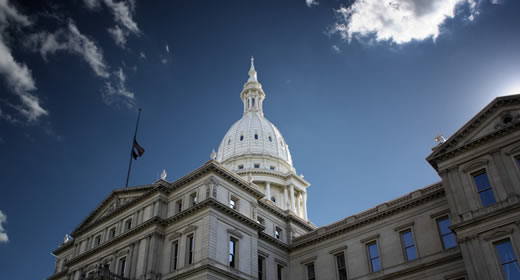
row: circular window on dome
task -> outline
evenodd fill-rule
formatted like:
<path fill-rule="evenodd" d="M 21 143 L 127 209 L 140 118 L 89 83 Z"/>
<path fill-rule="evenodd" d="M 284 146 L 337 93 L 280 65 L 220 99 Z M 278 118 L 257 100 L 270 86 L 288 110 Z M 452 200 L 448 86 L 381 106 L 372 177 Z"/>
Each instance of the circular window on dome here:
<path fill-rule="evenodd" d="M 242 134 L 240 137 L 240 141 L 243 141 L 244 137 Z"/>

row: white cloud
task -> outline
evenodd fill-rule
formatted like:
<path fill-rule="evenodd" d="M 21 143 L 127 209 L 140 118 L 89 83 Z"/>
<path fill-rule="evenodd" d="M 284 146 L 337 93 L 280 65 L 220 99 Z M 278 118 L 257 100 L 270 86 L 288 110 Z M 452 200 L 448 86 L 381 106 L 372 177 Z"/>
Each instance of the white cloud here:
<path fill-rule="evenodd" d="M 105 86 L 103 90 L 103 99 L 106 104 L 112 104 L 119 101 L 126 105 L 130 108 L 134 106 L 134 93 L 130 91 L 126 88 L 126 76 L 124 73 L 123 69 L 119 67 L 117 70 L 112 73 L 111 79 L 105 82 Z"/>
<path fill-rule="evenodd" d="M 317 5 L 320 3 L 315 0 L 305 0 L 306 4 L 308 7 L 312 7 L 313 5 Z"/>
<path fill-rule="evenodd" d="M 168 62 L 166 58 L 162 58 L 164 59 L 161 59 L 161 63 L 166 64 Z"/>
<path fill-rule="evenodd" d="M 121 48 L 125 48 L 125 47 L 127 40 L 128 32 L 123 30 L 117 25 L 112 28 L 108 28 L 107 30 L 117 45 L 121 47 Z"/>
<path fill-rule="evenodd" d="M 36 86 L 30 70 L 26 65 L 15 60 L 9 47 L 5 41 L 5 36 L 4 31 L 14 24 L 21 26 L 27 26 L 32 25 L 28 17 L 22 14 L 6 0 L 0 0 L 0 75 L 4 77 L 8 86 L 13 93 L 19 97 L 21 104 L 19 105 L 7 104 L 26 118 L 27 121 L 32 122 L 37 121 L 41 116 L 48 115 L 48 111 L 41 107 L 38 97 L 31 93 L 36 90 Z M 18 122 L 16 118 L 4 112 L 0 112 L 3 119 L 13 122 Z"/>
<path fill-rule="evenodd" d="M 64 51 L 78 55 L 87 62 L 96 75 L 104 78 L 108 78 L 110 74 L 108 73 L 106 64 L 101 50 L 96 43 L 81 33 L 73 22 L 70 19 L 67 28 L 58 29 L 55 33 L 41 32 L 30 36 L 29 44 L 33 46 L 33 50 L 39 51 L 43 58 L 47 59 L 48 54 L 54 54 L 58 51 Z"/>
<path fill-rule="evenodd" d="M 9 240 L 6 232 L 3 226 L 3 224 L 7 222 L 7 217 L 0 209 L 0 243 L 4 242 L 8 242 Z M 0 0 L 1 1 L 3 0 Z"/>
<path fill-rule="evenodd" d="M 336 45 L 332 45 L 332 50 L 337 53 L 341 53 L 343 51 Z"/>
<path fill-rule="evenodd" d="M 434 40 L 440 35 L 440 27 L 446 19 L 455 17 L 455 10 L 460 6 L 465 4 L 468 5 L 470 13 L 468 19 L 472 20 L 474 15 L 478 14 L 476 7 L 478 0 L 393 0 L 389 1 L 373 0 L 357 0 L 348 7 L 341 7 L 336 11 L 339 16 L 339 19 L 330 32 L 339 34 L 343 39 L 352 40 L 353 37 L 364 38 L 370 37 L 378 41 L 387 41 L 399 44 L 407 43 L 416 40 L 424 40 L 430 38 Z"/>
<path fill-rule="evenodd" d="M 107 8 L 108 7 L 112 14 L 116 23 L 116 27 L 112 28 L 108 30 L 112 37 L 115 41 L 117 45 L 124 48 L 126 41 L 126 37 L 131 33 L 138 36 L 141 32 L 137 24 L 133 18 L 133 15 L 135 11 L 135 0 L 122 1 L 106 0 L 84 0 L 84 1 L 88 9 L 96 9 L 100 7 L 103 2 Z"/>
<path fill-rule="evenodd" d="M 165 48 L 168 53 L 170 52 L 169 48 L 170 47 L 166 44 Z"/>

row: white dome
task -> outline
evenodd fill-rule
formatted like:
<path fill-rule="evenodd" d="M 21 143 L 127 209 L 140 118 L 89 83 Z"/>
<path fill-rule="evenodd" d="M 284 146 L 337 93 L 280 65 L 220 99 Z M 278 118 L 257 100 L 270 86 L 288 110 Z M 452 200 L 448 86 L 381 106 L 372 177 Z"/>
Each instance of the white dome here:
<path fill-rule="evenodd" d="M 225 165 L 232 160 L 236 160 L 240 157 L 247 155 L 251 157 L 256 156 L 266 156 L 274 158 L 268 162 L 258 162 L 265 165 L 255 168 L 269 169 L 273 166 L 278 170 L 291 169 L 292 165 L 292 161 L 289 149 L 283 137 L 277 128 L 272 123 L 262 116 L 260 112 L 249 111 L 231 127 L 222 140 L 219 146 L 217 160 Z M 276 166 L 278 160 L 281 160 L 289 166 Z M 228 166 L 233 170 L 239 169 L 238 166 Z M 253 168 L 255 166 L 247 166 L 247 163 L 244 169 Z M 268 163 L 272 165 L 267 166 Z"/>
<path fill-rule="evenodd" d="M 272 171 L 288 172 L 294 170 L 291 157 L 288 146 L 278 129 L 269 121 L 263 115 L 262 107 L 265 94 L 261 85 L 257 79 L 257 74 L 252 59 L 248 79 L 240 95 L 244 105 L 243 117 L 234 124 L 232 126 L 221 141 L 217 155 L 217 160 L 223 164 L 228 168 L 235 171 L 250 169 L 266 169 Z"/>

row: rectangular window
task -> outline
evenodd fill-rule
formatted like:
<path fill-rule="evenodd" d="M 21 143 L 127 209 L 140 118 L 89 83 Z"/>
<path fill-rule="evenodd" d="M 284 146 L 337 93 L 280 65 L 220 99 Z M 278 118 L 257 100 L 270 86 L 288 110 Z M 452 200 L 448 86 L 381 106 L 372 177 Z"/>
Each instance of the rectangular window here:
<path fill-rule="evenodd" d="M 310 280 L 316 280 L 315 273 L 315 269 L 314 262 L 313 262 L 306 265 L 307 273 L 307 279 Z"/>
<path fill-rule="evenodd" d="M 520 269 L 517 257 L 513 249 L 510 239 L 505 239 L 494 243 L 497 254 L 506 280 L 520 279 Z"/>
<path fill-rule="evenodd" d="M 229 203 L 229 205 L 231 209 L 235 209 L 236 210 L 238 206 L 238 198 L 234 197 L 231 197 Z"/>
<path fill-rule="evenodd" d="M 237 267 L 237 262 L 238 244 L 238 240 L 232 237 L 230 237 L 229 242 L 229 266 L 235 268 Z"/>
<path fill-rule="evenodd" d="M 194 236 L 195 235 L 191 234 L 187 236 L 186 241 L 186 262 L 189 266 L 190 265 L 193 263 L 194 243 Z"/>
<path fill-rule="evenodd" d="M 126 257 L 119 259 L 119 274 L 120 276 L 124 276 L 125 275 L 126 265 Z"/>
<path fill-rule="evenodd" d="M 114 227 L 110 229 L 109 232 L 109 239 L 113 239 L 115 237 L 116 233 L 116 227 Z"/>
<path fill-rule="evenodd" d="M 347 274 L 345 258 L 343 253 L 342 253 L 335 256 L 336 260 L 337 267 L 338 273 L 338 279 L 341 280 L 347 280 Z"/>
<path fill-rule="evenodd" d="M 367 244 L 367 249 L 369 257 L 370 267 L 371 272 L 375 272 L 380 270 L 381 269 L 380 262 L 380 258 L 378 250 L 377 241 L 373 241 L 373 242 Z"/>
<path fill-rule="evenodd" d="M 254 164 L 254 168 L 260 168 L 260 164 Z"/>
<path fill-rule="evenodd" d="M 282 229 L 278 227 L 275 227 L 275 238 L 279 240 L 283 239 L 282 238 Z"/>
<path fill-rule="evenodd" d="M 484 169 L 472 175 L 474 179 L 476 187 L 480 197 L 481 202 L 484 207 L 492 204 L 497 203 L 496 202 L 492 188 L 487 174 Z"/>
<path fill-rule="evenodd" d="M 439 231 L 440 236 L 442 241 L 443 248 L 446 249 L 452 248 L 456 246 L 456 241 L 454 233 L 453 233 L 449 227 L 450 225 L 450 221 L 448 217 L 446 217 L 448 216 L 437 219 L 437 223 Z"/>
<path fill-rule="evenodd" d="M 176 207 L 175 205 L 176 213 L 180 213 L 182 210 L 182 199 L 180 199 L 176 201 Z"/>
<path fill-rule="evenodd" d="M 279 264 L 277 264 L 277 280 L 283 280 L 283 265 Z"/>
<path fill-rule="evenodd" d="M 260 225 L 265 225 L 265 221 L 262 217 L 258 216 L 257 217 L 257 223 L 262 224 Z"/>
<path fill-rule="evenodd" d="M 178 241 L 174 241 L 172 244 L 172 271 L 176 271 L 177 270 L 178 258 L 178 253 L 179 245 Z"/>
<path fill-rule="evenodd" d="M 238 165 L 238 169 L 244 169 L 244 165 Z"/>
<path fill-rule="evenodd" d="M 409 261 L 417 259 L 417 254 L 412 232 L 410 229 L 403 231 L 400 233 L 402 245 L 405 255 L 406 260 Z"/>
<path fill-rule="evenodd" d="M 124 225 L 125 231 L 127 231 L 131 229 L 132 225 L 132 221 L 133 220 L 129 219 L 125 221 Z"/>
<path fill-rule="evenodd" d="M 265 280 L 264 275 L 265 277 L 265 258 L 260 256 L 258 258 L 258 279 L 261 280 Z"/>
<path fill-rule="evenodd" d="M 195 192 L 191 194 L 190 195 L 190 206 L 194 206 L 197 202 L 197 193 Z"/>
<path fill-rule="evenodd" d="M 101 241 L 101 235 L 99 235 L 95 237 L 94 242 L 94 246 L 96 246 L 100 245 Z"/>

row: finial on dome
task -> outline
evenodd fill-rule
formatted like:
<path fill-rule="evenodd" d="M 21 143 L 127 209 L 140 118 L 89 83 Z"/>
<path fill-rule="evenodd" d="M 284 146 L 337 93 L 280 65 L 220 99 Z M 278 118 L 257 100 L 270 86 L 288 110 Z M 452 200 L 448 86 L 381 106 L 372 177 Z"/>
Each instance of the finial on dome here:
<path fill-rule="evenodd" d="M 166 179 L 167 175 L 167 173 L 165 169 L 164 168 L 161 174 L 161 179 L 164 180 Z"/>
<path fill-rule="evenodd" d="M 213 149 L 210 155 L 210 158 L 213 160 L 217 159 L 216 158 L 216 153 L 214 149 Z"/>
<path fill-rule="evenodd" d="M 250 77 L 248 80 L 248 82 L 258 82 L 257 77 L 257 73 L 254 66 L 254 58 L 255 57 L 251 56 L 251 65 L 250 69 L 248 73 Z"/>

